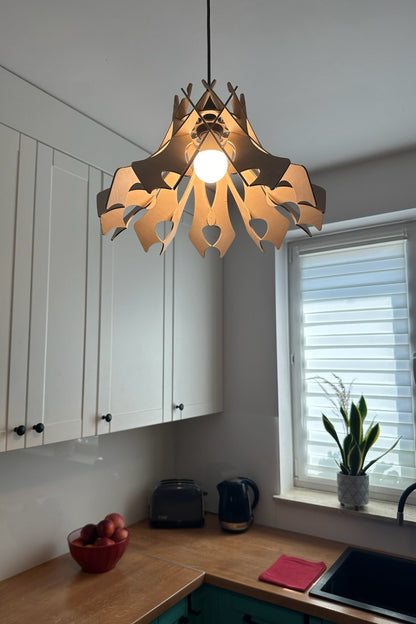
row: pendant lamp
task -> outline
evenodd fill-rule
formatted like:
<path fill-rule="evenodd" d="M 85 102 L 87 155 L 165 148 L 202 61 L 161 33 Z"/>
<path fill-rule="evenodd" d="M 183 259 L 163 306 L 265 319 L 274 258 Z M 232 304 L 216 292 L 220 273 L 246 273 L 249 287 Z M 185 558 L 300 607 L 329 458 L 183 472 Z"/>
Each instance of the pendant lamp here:
<path fill-rule="evenodd" d="M 262 147 L 248 120 L 244 95 L 237 96 L 237 88 L 228 83 L 228 99 L 224 102 L 215 91 L 216 81 L 211 79 L 210 58 L 210 0 L 207 0 L 207 51 L 208 63 L 207 80 L 202 80 L 204 91 L 197 101 L 193 100 L 191 83 L 182 93 L 182 97 L 175 96 L 174 100 L 172 122 L 158 150 L 146 159 L 137 161 L 116 171 L 110 188 L 97 195 L 97 207 L 103 235 L 114 229 L 112 240 L 134 221 L 134 229 L 145 251 L 156 243 L 162 243 L 162 254 L 174 238 L 186 205 L 194 213 L 189 238 L 203 257 L 208 247 L 214 247 L 222 258 L 236 236 L 228 213 L 232 204 L 237 207 L 249 235 L 261 251 L 263 241 L 269 241 L 279 249 L 291 224 L 301 228 L 309 235 L 311 226 L 321 230 L 325 205 L 325 190 L 311 183 L 307 171 L 303 166 L 291 163 L 289 159 L 272 155 Z M 162 239 L 156 229 L 163 222 L 171 224 L 169 230 Z M 265 231 L 259 232 L 259 219 L 263 222 Z"/>

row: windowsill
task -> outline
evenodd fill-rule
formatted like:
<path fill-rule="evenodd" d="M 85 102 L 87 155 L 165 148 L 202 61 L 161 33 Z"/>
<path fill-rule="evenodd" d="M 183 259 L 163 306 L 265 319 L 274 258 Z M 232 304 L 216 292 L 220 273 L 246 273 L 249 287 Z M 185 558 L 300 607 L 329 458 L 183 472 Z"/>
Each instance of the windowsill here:
<path fill-rule="evenodd" d="M 351 509 L 347 509 L 340 506 L 336 493 L 330 492 L 325 492 L 300 488 L 293 488 L 284 494 L 274 495 L 273 498 L 282 503 L 301 507 L 305 507 L 319 509 L 339 514 L 347 514 L 356 518 L 360 517 L 368 519 L 375 519 L 390 523 L 397 523 L 397 503 L 382 501 L 370 500 L 368 505 L 363 509 L 358 511 Z M 416 506 L 406 503 L 404 514 L 404 525 L 416 525 Z"/>

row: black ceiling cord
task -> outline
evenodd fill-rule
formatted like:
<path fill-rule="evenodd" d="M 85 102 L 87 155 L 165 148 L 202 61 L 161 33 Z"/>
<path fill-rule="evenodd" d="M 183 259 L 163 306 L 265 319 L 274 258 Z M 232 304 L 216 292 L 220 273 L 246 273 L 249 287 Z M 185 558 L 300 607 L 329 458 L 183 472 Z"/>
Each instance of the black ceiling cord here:
<path fill-rule="evenodd" d="M 210 0 L 207 0 L 207 80 L 208 84 L 211 84 L 211 22 L 211 13 Z"/>

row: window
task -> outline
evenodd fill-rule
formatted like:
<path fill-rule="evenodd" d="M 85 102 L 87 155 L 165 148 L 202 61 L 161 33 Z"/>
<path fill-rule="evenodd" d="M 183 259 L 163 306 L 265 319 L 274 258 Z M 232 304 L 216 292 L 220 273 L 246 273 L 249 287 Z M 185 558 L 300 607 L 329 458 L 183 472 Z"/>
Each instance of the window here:
<path fill-rule="evenodd" d="M 373 465 L 369 471 L 372 493 L 382 498 L 393 498 L 416 478 L 414 395 L 414 380 L 412 368 L 413 340 L 411 320 L 414 316 L 415 270 L 416 227 L 413 222 L 324 236 L 293 242 L 288 245 L 289 260 L 288 271 L 291 371 L 295 485 L 323 489 L 335 489 L 338 449 L 322 425 L 321 414 L 326 413 L 336 425 L 339 434 L 343 436 L 343 422 L 316 379 L 318 375 L 336 383 L 334 374 L 340 377 L 347 387 L 352 383 L 351 398 L 356 401 L 362 393 L 368 404 L 368 423 L 374 418 L 380 424 L 381 432 L 374 449 L 368 455 L 369 460 L 379 456 L 401 437 L 395 449 Z"/>

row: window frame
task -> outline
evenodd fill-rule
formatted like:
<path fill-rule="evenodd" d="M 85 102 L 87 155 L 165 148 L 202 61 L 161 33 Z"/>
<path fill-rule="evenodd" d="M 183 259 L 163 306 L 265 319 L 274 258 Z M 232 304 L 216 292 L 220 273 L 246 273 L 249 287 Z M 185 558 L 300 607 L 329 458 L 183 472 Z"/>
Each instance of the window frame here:
<path fill-rule="evenodd" d="M 299 402 L 291 381 L 296 373 L 296 364 L 294 360 L 289 333 L 290 322 L 289 317 L 289 302 L 290 292 L 289 267 L 293 251 L 297 245 L 302 245 L 301 235 L 297 232 L 289 232 L 284 244 L 275 256 L 276 300 L 276 330 L 277 352 L 278 392 L 279 435 L 278 445 L 279 455 L 279 495 L 296 487 L 331 492 L 336 492 L 336 465 L 334 465 L 334 481 L 330 484 L 325 480 L 314 479 L 313 482 L 296 480 L 298 458 L 294 448 L 295 438 L 294 431 L 299 412 Z M 357 245 L 378 240 L 382 234 L 386 238 L 397 238 L 409 222 L 416 228 L 416 209 L 402 211 L 330 224 L 322 233 L 314 234 L 313 239 L 307 244 L 318 249 L 327 246 L 328 236 L 334 241 L 342 242 L 346 236 L 354 240 Z M 400 494 L 399 490 L 393 490 L 376 487 L 371 490 L 374 499 L 397 501 Z M 415 345 L 416 321 L 410 326 L 411 343 Z M 415 383 L 413 383 L 413 398 L 415 402 Z"/>

